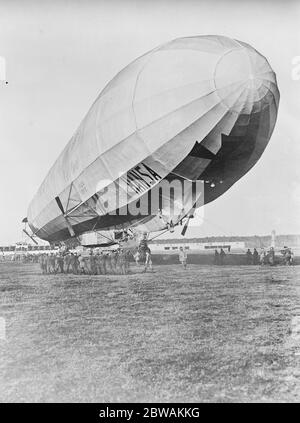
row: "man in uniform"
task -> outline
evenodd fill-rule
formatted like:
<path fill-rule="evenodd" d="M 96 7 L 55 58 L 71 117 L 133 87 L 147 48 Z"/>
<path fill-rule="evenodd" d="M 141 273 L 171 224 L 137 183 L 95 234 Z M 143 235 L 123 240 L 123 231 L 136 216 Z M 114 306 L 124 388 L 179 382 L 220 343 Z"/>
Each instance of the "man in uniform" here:
<path fill-rule="evenodd" d="M 148 246 L 145 252 L 145 267 L 143 272 L 144 274 L 147 270 L 149 266 L 149 269 L 153 272 L 152 262 L 151 255 L 151 251 L 149 247 Z"/>
<path fill-rule="evenodd" d="M 138 265 L 140 264 L 140 257 L 141 255 L 139 250 L 137 250 L 134 255 L 134 258 L 137 266 Z"/>
<path fill-rule="evenodd" d="M 110 253 L 106 253 L 104 259 L 105 257 L 105 264 L 106 274 L 108 274 L 112 273 L 111 261 L 111 257 Z"/>
<path fill-rule="evenodd" d="M 126 274 L 126 270 L 125 255 L 124 251 L 121 248 L 118 255 L 118 265 L 120 269 L 120 273 L 123 275 Z"/>
<path fill-rule="evenodd" d="M 43 274 L 45 274 L 47 272 L 46 265 L 46 261 L 44 255 L 45 254 L 41 254 L 40 256 L 39 254 L 39 262 L 42 273 Z"/>
<path fill-rule="evenodd" d="M 260 254 L 260 263 L 262 266 L 266 264 L 266 259 L 267 259 L 265 250 L 262 247 Z"/>
<path fill-rule="evenodd" d="M 64 262 L 64 271 L 65 273 L 69 273 L 70 263 L 70 256 L 68 252 L 66 252 L 63 258 Z"/>
<path fill-rule="evenodd" d="M 77 275 L 78 274 L 78 270 L 79 264 L 77 253 L 72 253 L 71 256 L 71 265 L 73 274 Z"/>
<path fill-rule="evenodd" d="M 55 253 L 54 256 L 54 262 L 55 260 L 54 269 L 54 273 L 58 273 L 59 271 L 59 253 Z"/>
<path fill-rule="evenodd" d="M 105 253 L 101 252 L 100 257 L 101 274 L 105 275 L 107 272 L 106 265 L 106 261 L 107 255 Z"/>
<path fill-rule="evenodd" d="M 60 253 L 59 253 L 57 261 L 58 261 L 58 270 L 60 273 L 64 273 L 64 259 L 62 254 Z"/>
<path fill-rule="evenodd" d="M 219 259 L 220 256 L 218 251 L 219 250 L 215 249 L 214 256 L 214 263 L 215 265 L 219 265 L 220 264 Z"/>
<path fill-rule="evenodd" d="M 253 264 L 252 263 L 252 258 L 253 260 L 252 254 L 249 248 L 246 253 L 246 261 L 247 265 Z"/>
<path fill-rule="evenodd" d="M 95 257 L 92 250 L 91 249 L 88 257 L 88 271 L 90 275 L 94 275 L 95 273 Z"/>
<path fill-rule="evenodd" d="M 130 258 L 132 254 L 128 249 L 125 253 L 125 263 L 126 273 L 127 275 L 130 271 Z"/>
<path fill-rule="evenodd" d="M 220 260 L 220 265 L 223 265 L 224 263 L 224 259 L 226 255 L 225 250 L 224 252 L 223 248 L 221 248 L 220 253 L 220 258 L 219 256 Z"/>
<path fill-rule="evenodd" d="M 48 257 L 47 265 L 48 269 L 48 273 L 55 273 L 55 257 L 53 253 L 50 253 L 50 255 Z"/>
<path fill-rule="evenodd" d="M 117 251 L 112 251 L 110 258 L 111 264 L 112 273 L 115 274 L 117 274 L 117 267 L 118 255 Z"/>
<path fill-rule="evenodd" d="M 187 265 L 187 253 L 185 249 L 184 250 L 182 246 L 181 246 L 179 250 L 179 260 L 181 263 L 184 269 L 186 269 Z"/>
<path fill-rule="evenodd" d="M 254 248 L 253 255 L 253 264 L 256 265 L 258 264 L 259 260 L 259 255 L 256 249 L 257 248 Z"/>
<path fill-rule="evenodd" d="M 101 263 L 101 256 L 99 250 L 96 252 L 95 259 L 95 267 L 96 273 L 97 275 L 101 275 L 102 274 Z"/>
<path fill-rule="evenodd" d="M 292 263 L 292 253 L 291 249 L 285 246 L 284 245 L 284 250 L 283 255 L 284 253 L 284 259 L 285 265 L 291 265 Z"/>
<path fill-rule="evenodd" d="M 271 247 L 269 251 L 268 257 L 269 259 L 269 263 L 271 266 L 275 265 L 275 254 L 274 247 Z"/>
<path fill-rule="evenodd" d="M 80 274 L 84 274 L 86 273 L 85 268 L 85 262 L 84 257 L 80 254 L 78 258 L 79 264 L 79 272 Z"/>

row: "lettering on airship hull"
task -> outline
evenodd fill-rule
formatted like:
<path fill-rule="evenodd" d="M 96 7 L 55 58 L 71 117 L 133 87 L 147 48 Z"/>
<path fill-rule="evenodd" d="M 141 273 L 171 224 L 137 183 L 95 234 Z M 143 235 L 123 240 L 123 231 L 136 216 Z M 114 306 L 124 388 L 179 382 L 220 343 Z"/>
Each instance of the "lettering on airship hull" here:
<path fill-rule="evenodd" d="M 125 175 L 121 176 L 121 181 L 126 183 L 127 187 L 136 194 L 140 194 L 145 192 L 151 188 L 155 183 L 160 181 L 163 178 L 149 166 L 144 163 L 140 163 L 140 164 L 136 166 L 132 169 L 128 171 Z"/>

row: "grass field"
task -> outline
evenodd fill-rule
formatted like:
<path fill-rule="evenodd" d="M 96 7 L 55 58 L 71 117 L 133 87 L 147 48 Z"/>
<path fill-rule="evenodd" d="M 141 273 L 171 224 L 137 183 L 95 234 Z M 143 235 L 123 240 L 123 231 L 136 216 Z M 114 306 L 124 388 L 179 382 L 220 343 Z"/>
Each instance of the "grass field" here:
<path fill-rule="evenodd" d="M 179 265 L 156 266 L 154 274 L 140 274 L 140 269 L 135 269 L 133 274 L 125 276 L 100 276 L 40 275 L 38 266 L 9 263 L 0 263 L 0 317 L 6 321 L 6 339 L 0 339 L 0 401 L 43 402 L 181 401 L 218 402 L 245 401 L 300 401 L 300 266 L 265 268 L 250 266 L 219 267 L 191 265 L 186 272 Z"/>

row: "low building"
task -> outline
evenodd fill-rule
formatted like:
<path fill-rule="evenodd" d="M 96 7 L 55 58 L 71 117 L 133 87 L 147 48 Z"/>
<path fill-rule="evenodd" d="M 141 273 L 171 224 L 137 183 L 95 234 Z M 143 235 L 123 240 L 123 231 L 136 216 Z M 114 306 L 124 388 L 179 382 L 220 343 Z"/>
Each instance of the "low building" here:
<path fill-rule="evenodd" d="M 221 247 L 225 252 L 230 253 L 242 253 L 245 249 L 245 242 L 241 241 L 209 242 L 201 242 L 185 240 L 185 242 L 175 242 L 178 240 L 169 240 L 167 243 L 165 239 L 163 243 L 159 242 L 150 242 L 149 244 L 152 254 L 178 254 L 180 247 L 183 247 L 186 251 L 187 249 L 189 254 L 214 254 L 215 250 L 221 251 Z"/>

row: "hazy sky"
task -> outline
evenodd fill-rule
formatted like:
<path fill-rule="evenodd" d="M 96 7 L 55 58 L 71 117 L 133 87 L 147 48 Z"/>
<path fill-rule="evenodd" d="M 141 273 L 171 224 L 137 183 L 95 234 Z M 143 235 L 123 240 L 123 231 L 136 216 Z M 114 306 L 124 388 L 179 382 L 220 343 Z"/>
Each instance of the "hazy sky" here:
<path fill-rule="evenodd" d="M 50 167 L 72 135 L 100 91 L 113 76 L 135 58 L 157 46 L 174 38 L 193 35 L 214 34 L 226 35 L 249 43 L 266 56 L 277 75 L 281 98 L 278 120 L 273 136 L 263 156 L 253 169 L 220 198 L 205 207 L 204 224 L 192 233 L 198 236 L 244 234 L 265 234 L 274 229 L 279 233 L 300 233 L 300 80 L 292 80 L 292 59 L 300 54 L 300 1 L 164 1 L 121 0 L 117 1 L 52 1 L 0 0 L 0 56 L 6 57 L 8 85 L 0 84 L 0 245 L 21 240 L 22 218 L 26 216 L 28 205 Z"/>

